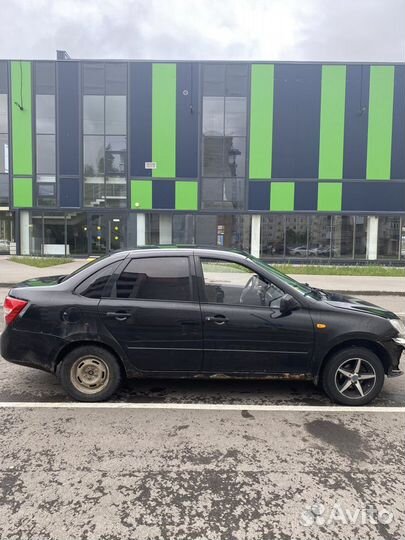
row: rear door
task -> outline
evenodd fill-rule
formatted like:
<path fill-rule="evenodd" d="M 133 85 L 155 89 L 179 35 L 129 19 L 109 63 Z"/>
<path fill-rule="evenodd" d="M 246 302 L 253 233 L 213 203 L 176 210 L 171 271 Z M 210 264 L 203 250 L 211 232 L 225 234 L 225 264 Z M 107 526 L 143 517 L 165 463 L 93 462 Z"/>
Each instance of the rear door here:
<path fill-rule="evenodd" d="M 202 370 L 202 326 L 200 309 L 194 277 L 194 261 L 191 255 L 175 255 L 165 256 L 159 255 L 133 257 L 113 284 L 111 297 L 101 299 L 99 306 L 99 311 L 105 326 L 126 351 L 128 358 L 136 369 L 147 372 L 151 371 L 168 372 L 174 371 L 191 372 Z"/>

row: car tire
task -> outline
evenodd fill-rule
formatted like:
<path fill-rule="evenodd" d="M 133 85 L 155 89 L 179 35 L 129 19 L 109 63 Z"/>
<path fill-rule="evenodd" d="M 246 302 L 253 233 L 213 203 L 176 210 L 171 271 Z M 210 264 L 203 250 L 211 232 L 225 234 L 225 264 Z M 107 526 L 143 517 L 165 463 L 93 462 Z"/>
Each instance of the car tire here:
<path fill-rule="evenodd" d="M 108 400 L 119 388 L 122 382 L 123 377 L 121 367 L 115 356 L 110 352 L 103 348 L 89 345 L 77 348 L 68 353 L 62 361 L 58 372 L 59 378 L 63 388 L 69 396 L 76 400 L 86 402 L 98 402 Z"/>
<path fill-rule="evenodd" d="M 379 394 L 383 386 L 385 378 L 384 368 L 381 361 L 375 353 L 368 349 L 363 347 L 349 347 L 334 354 L 327 362 L 322 374 L 322 385 L 325 392 L 332 401 L 344 405 L 359 406 L 368 404 Z"/>

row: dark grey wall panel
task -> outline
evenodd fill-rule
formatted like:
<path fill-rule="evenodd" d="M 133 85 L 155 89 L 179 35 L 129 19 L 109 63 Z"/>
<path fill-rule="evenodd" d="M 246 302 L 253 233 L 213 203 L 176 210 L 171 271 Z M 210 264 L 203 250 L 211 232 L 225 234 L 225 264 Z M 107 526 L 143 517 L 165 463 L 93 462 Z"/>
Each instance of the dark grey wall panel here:
<path fill-rule="evenodd" d="M 145 170 L 145 162 L 151 161 L 152 157 L 152 63 L 130 63 L 130 70 L 129 103 L 130 119 L 129 123 L 130 131 L 130 173 L 131 177 L 147 177 L 152 175 L 152 170 Z"/>
<path fill-rule="evenodd" d="M 274 95 L 273 146 L 272 178 L 318 178 L 321 81 L 322 66 L 314 64 L 276 64 L 275 68 Z"/>
<path fill-rule="evenodd" d="M 67 208 L 80 208 L 80 183 L 79 178 L 59 178 L 59 201 L 60 207 Z"/>
<path fill-rule="evenodd" d="M 295 182 L 295 194 L 294 209 L 298 211 L 317 211 L 317 202 L 318 182 Z"/>
<path fill-rule="evenodd" d="M 405 66 L 395 66 L 394 97 L 393 126 L 392 141 L 391 177 L 392 179 L 405 179 Z"/>
<path fill-rule="evenodd" d="M 344 182 L 343 185 L 342 211 L 365 212 L 394 212 L 405 211 L 405 183 L 383 181 L 379 182 L 375 181 L 371 182 L 366 181 L 364 182 Z"/>
<path fill-rule="evenodd" d="M 80 118 L 79 112 L 80 108 L 79 67 L 78 62 L 57 62 L 57 109 L 58 119 L 57 124 L 59 159 L 59 175 L 80 176 L 80 148 L 82 143 L 81 139 Z"/>
<path fill-rule="evenodd" d="M 167 180 L 153 180 L 152 187 L 152 205 L 153 209 L 175 209 L 175 181 Z"/>
<path fill-rule="evenodd" d="M 344 151 L 344 168 L 343 177 L 350 179 L 361 179 L 366 178 L 367 150 L 368 115 L 369 95 L 370 67 L 363 65 L 347 65 L 346 88 L 345 128 Z"/>
<path fill-rule="evenodd" d="M 270 182 L 260 181 L 250 181 L 248 185 L 249 187 L 249 193 L 248 210 L 262 210 L 269 211 L 270 205 Z"/>
<path fill-rule="evenodd" d="M 7 61 L 0 61 L 0 93 L 8 93 L 8 65 Z"/>
<path fill-rule="evenodd" d="M 196 178 L 198 175 L 198 105 L 199 101 L 198 96 L 199 83 L 198 70 L 198 64 L 184 63 L 178 63 L 177 68 L 176 105 L 176 176 L 180 178 Z"/>

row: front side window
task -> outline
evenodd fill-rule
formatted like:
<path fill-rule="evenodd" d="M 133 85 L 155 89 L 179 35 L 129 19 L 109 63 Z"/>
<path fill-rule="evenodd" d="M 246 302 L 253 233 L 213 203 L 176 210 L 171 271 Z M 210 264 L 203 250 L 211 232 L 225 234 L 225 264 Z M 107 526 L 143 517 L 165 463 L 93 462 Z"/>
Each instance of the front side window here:
<path fill-rule="evenodd" d="M 284 293 L 280 288 L 265 280 L 254 271 L 243 265 L 229 261 L 214 259 L 203 258 L 201 260 L 204 282 L 204 289 L 206 301 L 209 303 L 279 308 L 280 300 Z"/>
<path fill-rule="evenodd" d="M 174 301 L 192 301 L 189 265 L 188 257 L 154 257 L 152 258 L 141 258 L 131 260 L 118 279 L 116 285 L 116 297 L 126 299 L 140 299 Z"/>

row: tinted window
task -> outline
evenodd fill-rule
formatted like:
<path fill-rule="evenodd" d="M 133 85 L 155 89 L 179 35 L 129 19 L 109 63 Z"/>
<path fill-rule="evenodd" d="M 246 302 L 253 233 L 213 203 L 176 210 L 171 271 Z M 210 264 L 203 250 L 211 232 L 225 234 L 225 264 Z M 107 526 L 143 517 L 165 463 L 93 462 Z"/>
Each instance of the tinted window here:
<path fill-rule="evenodd" d="M 55 135 L 37 135 L 37 172 L 40 174 L 51 174 L 56 172 L 55 151 L 56 153 L 55 144 Z"/>
<path fill-rule="evenodd" d="M 84 134 L 104 134 L 104 96 L 88 95 L 83 97 L 83 126 Z"/>
<path fill-rule="evenodd" d="M 36 95 L 36 129 L 37 133 L 42 134 L 55 134 L 55 97 L 52 95 Z"/>
<path fill-rule="evenodd" d="M 100 298 L 109 293 L 106 289 L 106 286 L 110 278 L 121 261 L 117 261 L 97 271 L 80 284 L 77 288 L 75 292 L 83 296 L 90 298 Z"/>
<path fill-rule="evenodd" d="M 215 259 L 201 259 L 204 281 L 206 301 L 210 303 L 215 303 L 233 305 L 272 307 L 278 308 L 280 300 L 284 293 L 276 286 L 263 280 L 256 272 L 243 265 L 237 263 Z"/>
<path fill-rule="evenodd" d="M 133 259 L 124 270 L 118 280 L 116 286 L 116 296 L 119 298 L 124 298 L 181 301 L 191 301 L 191 293 L 188 257 L 153 257 L 155 258 Z"/>
<path fill-rule="evenodd" d="M 106 111 L 105 132 L 110 135 L 122 135 L 126 134 L 126 96 L 118 96 L 106 96 L 106 103 L 105 105 Z"/>
<path fill-rule="evenodd" d="M 104 136 L 84 136 L 84 172 L 85 176 L 96 176 L 101 173 L 102 175 L 104 172 Z"/>

